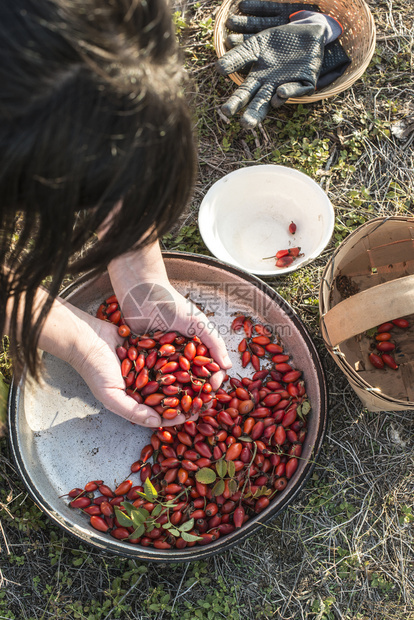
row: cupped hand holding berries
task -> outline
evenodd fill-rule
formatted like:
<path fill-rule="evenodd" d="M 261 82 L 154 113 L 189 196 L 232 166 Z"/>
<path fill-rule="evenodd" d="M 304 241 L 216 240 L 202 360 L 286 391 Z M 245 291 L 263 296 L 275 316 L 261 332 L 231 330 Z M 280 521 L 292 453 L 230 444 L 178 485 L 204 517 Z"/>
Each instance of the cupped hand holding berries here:
<path fill-rule="evenodd" d="M 136 424 L 152 427 L 178 425 L 189 419 L 197 419 L 197 414 L 189 418 L 179 413 L 173 420 L 164 419 L 151 407 L 138 403 L 125 393 L 125 384 L 116 350 L 123 340 L 114 324 L 96 318 L 57 297 L 40 334 L 39 347 L 67 362 L 82 376 L 93 394 L 108 410 Z M 224 342 L 207 318 L 195 305 L 178 293 L 169 283 L 158 244 L 143 249 L 123 256 L 109 264 L 111 280 L 127 322 L 136 333 L 145 333 L 152 326 L 155 331 L 165 328 L 175 330 L 187 336 L 198 336 L 210 350 L 211 355 L 222 368 L 209 379 L 214 390 L 218 388 L 231 364 Z M 39 292 L 42 297 L 46 292 Z"/>
<path fill-rule="evenodd" d="M 125 384 L 116 350 L 117 345 L 121 344 L 123 339 L 118 333 L 117 327 L 110 322 L 102 321 L 58 298 L 53 305 L 52 311 L 48 316 L 40 337 L 39 344 L 40 348 L 66 361 L 81 375 L 95 397 L 110 411 L 136 424 L 153 427 L 182 423 L 185 418 L 181 415 L 174 422 L 165 420 L 152 408 L 138 403 L 127 395 L 125 391 Z"/>
<path fill-rule="evenodd" d="M 152 331 L 176 331 L 185 336 L 198 336 L 207 347 L 212 357 L 222 369 L 211 377 L 210 382 L 214 390 L 220 386 L 226 373 L 231 366 L 225 343 L 208 317 L 189 300 L 184 297 L 170 284 L 158 243 L 138 252 L 125 255 L 111 262 L 108 269 L 113 287 L 121 308 L 124 320 L 135 334 L 142 334 Z"/>

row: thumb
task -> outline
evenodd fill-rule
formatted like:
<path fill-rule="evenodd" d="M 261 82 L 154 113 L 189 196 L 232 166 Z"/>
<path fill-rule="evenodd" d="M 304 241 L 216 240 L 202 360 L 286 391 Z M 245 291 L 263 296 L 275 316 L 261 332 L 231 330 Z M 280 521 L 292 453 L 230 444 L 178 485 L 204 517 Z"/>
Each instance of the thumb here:
<path fill-rule="evenodd" d="M 221 75 L 226 76 L 235 72 L 244 67 L 248 64 L 258 59 L 257 58 L 253 51 L 250 38 L 227 52 L 216 62 L 216 69 Z"/>

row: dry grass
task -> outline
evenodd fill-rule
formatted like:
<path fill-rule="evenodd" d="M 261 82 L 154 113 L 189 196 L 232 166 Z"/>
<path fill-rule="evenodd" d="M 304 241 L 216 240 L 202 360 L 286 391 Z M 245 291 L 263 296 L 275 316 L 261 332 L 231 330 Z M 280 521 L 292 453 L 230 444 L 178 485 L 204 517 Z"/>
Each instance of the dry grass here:
<path fill-rule="evenodd" d="M 199 143 L 199 178 L 191 208 L 172 235 L 165 240 L 166 247 L 205 252 L 195 225 L 198 206 L 207 189 L 224 174 L 250 163 L 282 163 L 298 167 L 320 181 L 335 207 L 337 219 L 333 243 L 313 265 L 283 279 L 266 280 L 293 305 L 311 332 L 324 363 L 330 392 L 329 424 L 325 444 L 311 479 L 296 503 L 237 548 L 203 562 L 170 566 L 142 564 L 96 552 L 56 529 L 29 500 L 12 464 L 5 443 L 0 465 L 3 492 L 0 497 L 0 618 L 27 620 L 79 618 L 83 620 L 198 618 L 204 619 L 357 620 L 414 620 L 414 428 L 412 412 L 370 413 L 364 409 L 327 353 L 318 332 L 317 296 L 320 277 L 330 251 L 352 230 L 371 217 L 412 213 L 414 202 L 414 60 L 413 53 L 414 5 L 404 0 L 370 2 L 378 30 L 377 52 L 365 76 L 350 90 L 334 99 L 300 109 L 290 105 L 271 114 L 256 132 L 244 132 L 235 118 L 230 124 L 217 109 L 235 87 L 214 72 L 210 16 L 219 3 L 201 0 L 176 3 L 178 10 L 185 10 L 186 29 L 179 30 L 186 46 L 185 58 L 193 80 L 193 99 Z"/>

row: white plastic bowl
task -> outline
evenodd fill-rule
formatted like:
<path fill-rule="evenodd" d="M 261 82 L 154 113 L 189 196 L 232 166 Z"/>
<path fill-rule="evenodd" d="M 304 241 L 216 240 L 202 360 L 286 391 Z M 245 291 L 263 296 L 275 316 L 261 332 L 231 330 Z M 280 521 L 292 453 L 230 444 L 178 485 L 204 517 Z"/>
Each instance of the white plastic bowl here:
<path fill-rule="evenodd" d="M 202 201 L 199 212 L 199 229 L 205 244 L 214 256 L 220 260 L 254 274 L 267 276 L 284 274 L 294 271 L 315 259 L 327 245 L 332 235 L 334 226 L 334 209 L 328 197 L 318 184 L 305 174 L 291 168 L 277 165 L 257 165 L 237 170 L 223 177 L 210 188 Z M 275 267 L 275 259 L 263 259 L 275 255 L 277 251 L 297 246 L 301 248 L 302 255 L 286 268 Z M 289 231 L 289 224 L 293 221 L 298 228 L 293 236 Z"/>

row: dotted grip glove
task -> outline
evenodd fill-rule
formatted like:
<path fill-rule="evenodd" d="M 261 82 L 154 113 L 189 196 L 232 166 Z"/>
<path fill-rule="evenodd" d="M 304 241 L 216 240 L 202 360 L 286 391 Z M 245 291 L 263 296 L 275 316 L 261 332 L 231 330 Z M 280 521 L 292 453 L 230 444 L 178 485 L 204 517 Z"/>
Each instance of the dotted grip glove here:
<path fill-rule="evenodd" d="M 308 11 L 307 15 L 321 11 L 316 5 L 299 3 L 282 3 L 265 0 L 241 0 L 237 7 L 241 13 L 230 15 L 226 22 L 227 27 L 232 33 L 226 38 L 226 44 L 228 49 L 235 47 L 254 34 L 269 28 L 289 23 L 291 16 L 294 21 L 304 15 L 303 11 Z M 320 89 L 330 84 L 342 75 L 351 63 L 351 61 L 338 40 L 333 38 L 325 45 L 323 62 L 315 89 Z M 249 67 L 245 67 L 241 74 L 247 74 Z M 337 31 L 339 37 L 341 32 Z"/>
<path fill-rule="evenodd" d="M 295 22 L 262 31 L 254 35 L 222 56 L 216 64 L 219 73 L 226 76 L 241 69 L 250 63 L 253 63 L 247 77 L 243 83 L 221 108 L 226 116 L 231 117 L 243 107 L 247 106 L 240 122 L 246 128 L 253 128 L 264 119 L 271 106 L 278 107 L 291 97 L 300 97 L 314 92 L 324 56 L 324 48 L 329 27 L 328 19 L 321 15 L 322 20 L 316 23 L 302 24 Z"/>
<path fill-rule="evenodd" d="M 226 22 L 227 29 L 235 32 L 251 34 L 259 32 L 269 28 L 279 26 L 288 23 L 291 14 L 302 10 L 306 10 L 315 12 L 319 11 L 318 6 L 307 3 L 281 3 L 264 0 L 242 0 L 238 5 L 237 9 L 243 13 L 239 14 L 230 15 Z"/>

